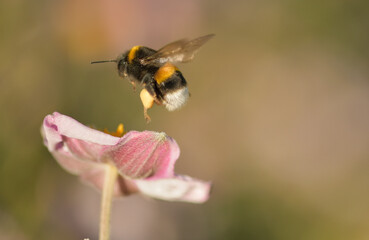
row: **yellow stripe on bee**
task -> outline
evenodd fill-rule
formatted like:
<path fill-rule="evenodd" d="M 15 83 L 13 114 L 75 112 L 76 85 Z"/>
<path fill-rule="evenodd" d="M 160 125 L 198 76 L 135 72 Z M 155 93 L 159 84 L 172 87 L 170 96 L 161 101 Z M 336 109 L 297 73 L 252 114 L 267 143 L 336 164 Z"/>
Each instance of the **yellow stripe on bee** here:
<path fill-rule="evenodd" d="M 159 84 L 165 81 L 171 77 L 177 70 L 178 72 L 178 68 L 172 64 L 168 62 L 166 64 L 159 68 L 157 72 L 155 74 L 154 78 L 158 84 Z"/>
<path fill-rule="evenodd" d="M 141 46 L 136 46 L 132 47 L 128 55 L 128 62 L 131 63 L 132 63 L 132 62 L 136 55 L 136 53 Z"/>

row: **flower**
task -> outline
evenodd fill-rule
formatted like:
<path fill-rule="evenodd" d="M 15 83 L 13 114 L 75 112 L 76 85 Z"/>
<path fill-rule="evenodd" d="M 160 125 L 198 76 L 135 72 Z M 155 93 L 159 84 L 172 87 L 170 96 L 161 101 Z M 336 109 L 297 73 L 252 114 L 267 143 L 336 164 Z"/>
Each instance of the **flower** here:
<path fill-rule="evenodd" d="M 45 145 L 61 166 L 70 173 L 77 175 L 85 182 L 93 186 L 100 191 L 103 189 L 107 166 L 113 166 L 118 172 L 118 176 L 114 183 L 113 192 L 114 197 L 128 195 L 134 193 L 140 193 L 155 198 L 170 201 L 180 201 L 196 203 L 203 203 L 208 199 L 211 183 L 195 179 L 188 176 L 174 174 L 174 165 L 180 154 L 179 148 L 175 140 L 165 134 L 151 131 L 131 131 L 120 137 L 114 136 L 123 134 L 123 126 L 118 127 L 117 133 L 109 134 L 88 127 L 65 115 L 56 112 L 45 117 L 42 127 L 42 134 Z"/>

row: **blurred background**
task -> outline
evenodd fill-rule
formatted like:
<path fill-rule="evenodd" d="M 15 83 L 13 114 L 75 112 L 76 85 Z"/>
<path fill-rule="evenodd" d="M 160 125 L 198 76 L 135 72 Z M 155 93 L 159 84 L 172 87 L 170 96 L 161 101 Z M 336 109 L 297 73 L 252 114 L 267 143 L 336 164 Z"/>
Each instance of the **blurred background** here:
<path fill-rule="evenodd" d="M 114 201 L 112 221 L 112 239 L 181 239 L 276 239 L 369 239 L 369 1 L 295 1 L 291 0 L 273 1 L 194 1 L 145 0 L 127 1 L 90 1 L 86 0 L 46 1 L 0 1 L 0 127 L 0 240 L 97 239 L 101 196 L 58 166 L 42 143 L 39 129 L 44 117 L 55 111 L 68 115 L 85 124 L 113 130 L 122 122 L 127 130 L 146 130 L 163 131 L 176 139 L 181 148 L 181 155 L 176 165 L 176 172 L 214 182 L 211 199 L 203 205 L 155 201 L 137 195 Z M 189 85 L 191 97 L 187 105 L 179 111 L 171 112 L 156 106 L 149 111 L 152 121 L 148 126 L 145 122 L 138 91 L 133 92 L 130 84 L 117 76 L 115 64 L 90 65 L 90 61 L 111 59 L 135 45 L 142 45 L 157 49 L 169 42 L 186 37 L 194 38 L 214 32 L 217 36 L 203 47 L 193 62 L 179 66 Z"/>

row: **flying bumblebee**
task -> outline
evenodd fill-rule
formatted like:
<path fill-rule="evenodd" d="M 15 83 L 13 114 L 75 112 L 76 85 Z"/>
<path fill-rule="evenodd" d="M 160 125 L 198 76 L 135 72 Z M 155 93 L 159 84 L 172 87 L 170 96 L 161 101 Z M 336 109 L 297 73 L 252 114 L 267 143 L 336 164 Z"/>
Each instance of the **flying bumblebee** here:
<path fill-rule="evenodd" d="M 180 108 L 185 104 L 189 97 L 189 92 L 187 87 L 187 83 L 180 70 L 172 63 L 183 63 L 191 61 L 198 49 L 215 35 L 211 34 L 191 40 L 183 39 L 168 44 L 156 51 L 150 48 L 142 46 L 135 46 L 118 57 L 117 59 L 91 62 L 92 64 L 96 63 L 113 62 L 117 63 L 118 75 L 129 80 L 135 90 L 137 83 L 143 87 L 140 93 L 140 97 L 144 108 L 144 116 L 147 122 L 151 120 L 147 112 L 153 105 L 154 103 L 165 106 L 167 110 L 172 111 Z"/>

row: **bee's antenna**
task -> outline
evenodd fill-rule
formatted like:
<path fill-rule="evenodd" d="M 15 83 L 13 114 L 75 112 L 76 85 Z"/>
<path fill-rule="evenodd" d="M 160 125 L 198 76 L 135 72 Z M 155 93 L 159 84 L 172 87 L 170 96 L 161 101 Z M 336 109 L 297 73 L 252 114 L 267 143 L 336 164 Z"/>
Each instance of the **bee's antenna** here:
<path fill-rule="evenodd" d="M 117 62 L 117 60 L 105 60 L 101 61 L 94 61 L 90 63 L 92 64 L 99 63 L 112 62 Z"/>

